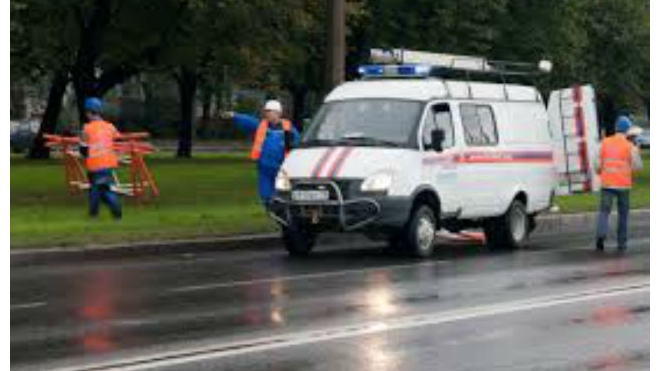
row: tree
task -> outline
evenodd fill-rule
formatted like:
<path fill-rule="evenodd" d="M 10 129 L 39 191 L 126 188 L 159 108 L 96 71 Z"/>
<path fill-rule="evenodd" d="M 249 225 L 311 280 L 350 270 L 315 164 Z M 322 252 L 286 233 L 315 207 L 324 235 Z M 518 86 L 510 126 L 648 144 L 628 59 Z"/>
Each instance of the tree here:
<path fill-rule="evenodd" d="M 650 43 L 650 2 L 646 0 L 590 0 L 584 7 L 585 25 L 588 41 L 583 57 L 589 67 L 584 76 L 594 82 L 599 96 L 601 122 L 611 131 L 617 111 L 623 109 L 649 111 L 650 95 Z"/>
<path fill-rule="evenodd" d="M 44 145 L 43 134 L 54 132 L 61 106 L 62 99 L 70 78 L 68 66 L 70 62 L 69 56 L 73 54 L 72 29 L 68 26 L 73 22 L 72 1 L 63 1 L 57 4 L 46 1 L 27 0 L 20 2 L 11 1 L 11 45 L 11 67 L 12 77 L 17 80 L 34 83 L 42 79 L 48 79 L 50 83 L 46 109 L 42 118 L 40 129 L 28 154 L 32 158 L 47 158 L 50 150 Z"/>
<path fill-rule="evenodd" d="M 275 1 L 250 0 L 238 2 L 220 2 L 208 0 L 187 0 L 185 8 L 181 12 L 181 30 L 169 49 L 169 58 L 166 62 L 179 86 L 181 113 L 177 157 L 192 157 L 193 108 L 198 87 L 203 87 L 202 91 L 208 96 L 212 92 L 220 91 L 219 86 L 225 83 L 226 72 L 229 66 L 233 81 L 262 88 L 268 84 L 255 82 L 279 82 L 282 60 L 291 61 L 288 47 L 291 43 L 286 27 L 294 25 L 288 14 L 299 14 L 296 7 L 301 5 L 301 0 Z"/>
<path fill-rule="evenodd" d="M 145 66 L 154 64 L 164 40 L 177 15 L 177 1 L 145 2 L 137 0 L 85 0 L 65 0 L 55 3 L 45 0 L 25 0 L 12 6 L 12 38 L 17 47 L 12 47 L 12 67 L 20 75 L 34 79 L 50 77 L 51 83 L 46 111 L 42 119 L 42 125 L 29 153 L 30 158 L 44 158 L 49 156 L 49 150 L 44 146 L 43 134 L 54 132 L 60 110 L 63 95 L 69 82 L 73 82 L 81 122 L 83 118 L 83 104 L 85 97 L 94 96 L 101 97 L 113 87 L 139 72 Z"/>

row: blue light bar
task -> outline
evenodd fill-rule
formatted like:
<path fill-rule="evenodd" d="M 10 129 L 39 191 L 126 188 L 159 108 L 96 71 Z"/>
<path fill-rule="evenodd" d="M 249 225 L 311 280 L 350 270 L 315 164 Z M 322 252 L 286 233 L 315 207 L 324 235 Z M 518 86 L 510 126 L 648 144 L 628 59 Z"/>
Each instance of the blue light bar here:
<path fill-rule="evenodd" d="M 364 77 L 424 77 L 429 76 L 431 69 L 431 65 L 411 64 L 406 64 L 402 65 L 363 65 L 358 68 L 358 73 Z"/>

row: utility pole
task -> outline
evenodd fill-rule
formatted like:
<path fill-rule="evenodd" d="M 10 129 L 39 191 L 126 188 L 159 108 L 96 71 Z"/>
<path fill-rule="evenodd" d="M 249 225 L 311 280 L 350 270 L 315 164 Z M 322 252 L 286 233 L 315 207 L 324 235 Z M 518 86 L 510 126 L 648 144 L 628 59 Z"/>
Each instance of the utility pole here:
<path fill-rule="evenodd" d="M 327 20 L 327 28 L 326 59 L 325 82 L 325 90 L 328 92 L 337 85 L 344 81 L 345 71 L 345 57 L 346 53 L 345 38 L 345 0 L 327 0 L 326 4 L 328 13 Z"/>

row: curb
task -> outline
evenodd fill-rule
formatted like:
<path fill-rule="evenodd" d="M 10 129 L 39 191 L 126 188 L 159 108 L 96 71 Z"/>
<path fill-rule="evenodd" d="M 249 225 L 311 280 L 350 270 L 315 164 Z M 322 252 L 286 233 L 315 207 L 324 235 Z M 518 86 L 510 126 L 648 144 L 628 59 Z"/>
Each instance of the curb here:
<path fill-rule="evenodd" d="M 57 263 L 62 262 L 90 261 L 95 260 L 131 258 L 158 255 L 165 255 L 188 254 L 210 252 L 221 250 L 256 249 L 267 249 L 275 246 L 280 247 L 280 235 L 276 233 L 238 235 L 222 237 L 178 240 L 141 242 L 132 244 L 94 245 L 88 245 L 77 248 L 29 249 L 11 252 L 11 266 Z"/>
<path fill-rule="evenodd" d="M 280 235 L 276 233 L 265 233 L 261 234 L 253 234 L 182 240 L 158 241 L 142 242 L 128 245 L 124 244 L 106 245 L 90 245 L 78 248 L 30 249 L 11 252 L 11 266 L 15 266 L 99 260 L 131 258 L 159 255 L 163 256 L 168 255 L 203 253 L 222 251 L 245 250 L 263 250 L 281 248 Z M 573 233 L 578 232 L 591 233 L 595 228 L 597 212 L 570 214 L 546 214 L 539 217 L 533 234 Z M 650 220 L 650 209 L 631 210 L 630 219 L 631 224 Z M 353 242 L 356 235 L 333 235 L 322 238 L 324 243 L 346 243 Z"/>
<path fill-rule="evenodd" d="M 537 227 L 533 233 L 536 234 L 569 233 L 582 232 L 595 234 L 596 223 L 598 214 L 597 212 L 590 212 L 588 213 L 562 214 L 544 214 L 537 219 Z M 650 220 L 650 209 L 637 209 L 630 211 L 629 224 L 634 225 L 635 223 L 646 222 Z M 610 213 L 610 226 L 614 225 L 614 218 L 616 218 L 616 212 Z M 614 232 L 615 228 L 610 228 L 610 232 Z"/>

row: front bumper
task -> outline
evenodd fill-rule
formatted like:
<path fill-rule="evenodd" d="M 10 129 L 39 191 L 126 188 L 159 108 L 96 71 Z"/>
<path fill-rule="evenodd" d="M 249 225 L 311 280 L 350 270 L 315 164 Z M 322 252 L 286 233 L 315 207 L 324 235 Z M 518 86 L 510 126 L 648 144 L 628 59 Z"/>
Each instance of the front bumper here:
<path fill-rule="evenodd" d="M 412 202 L 411 197 L 400 197 L 381 195 L 360 194 L 349 191 L 344 187 L 332 181 L 305 183 L 306 184 L 323 184 L 331 190 L 331 199 L 324 201 L 296 201 L 291 199 L 290 194 L 278 194 L 271 201 L 269 208 L 269 213 L 271 217 L 283 226 L 294 224 L 298 226 L 310 227 L 319 230 L 332 230 L 349 231 L 372 228 L 394 228 L 401 227 L 407 222 Z"/>

